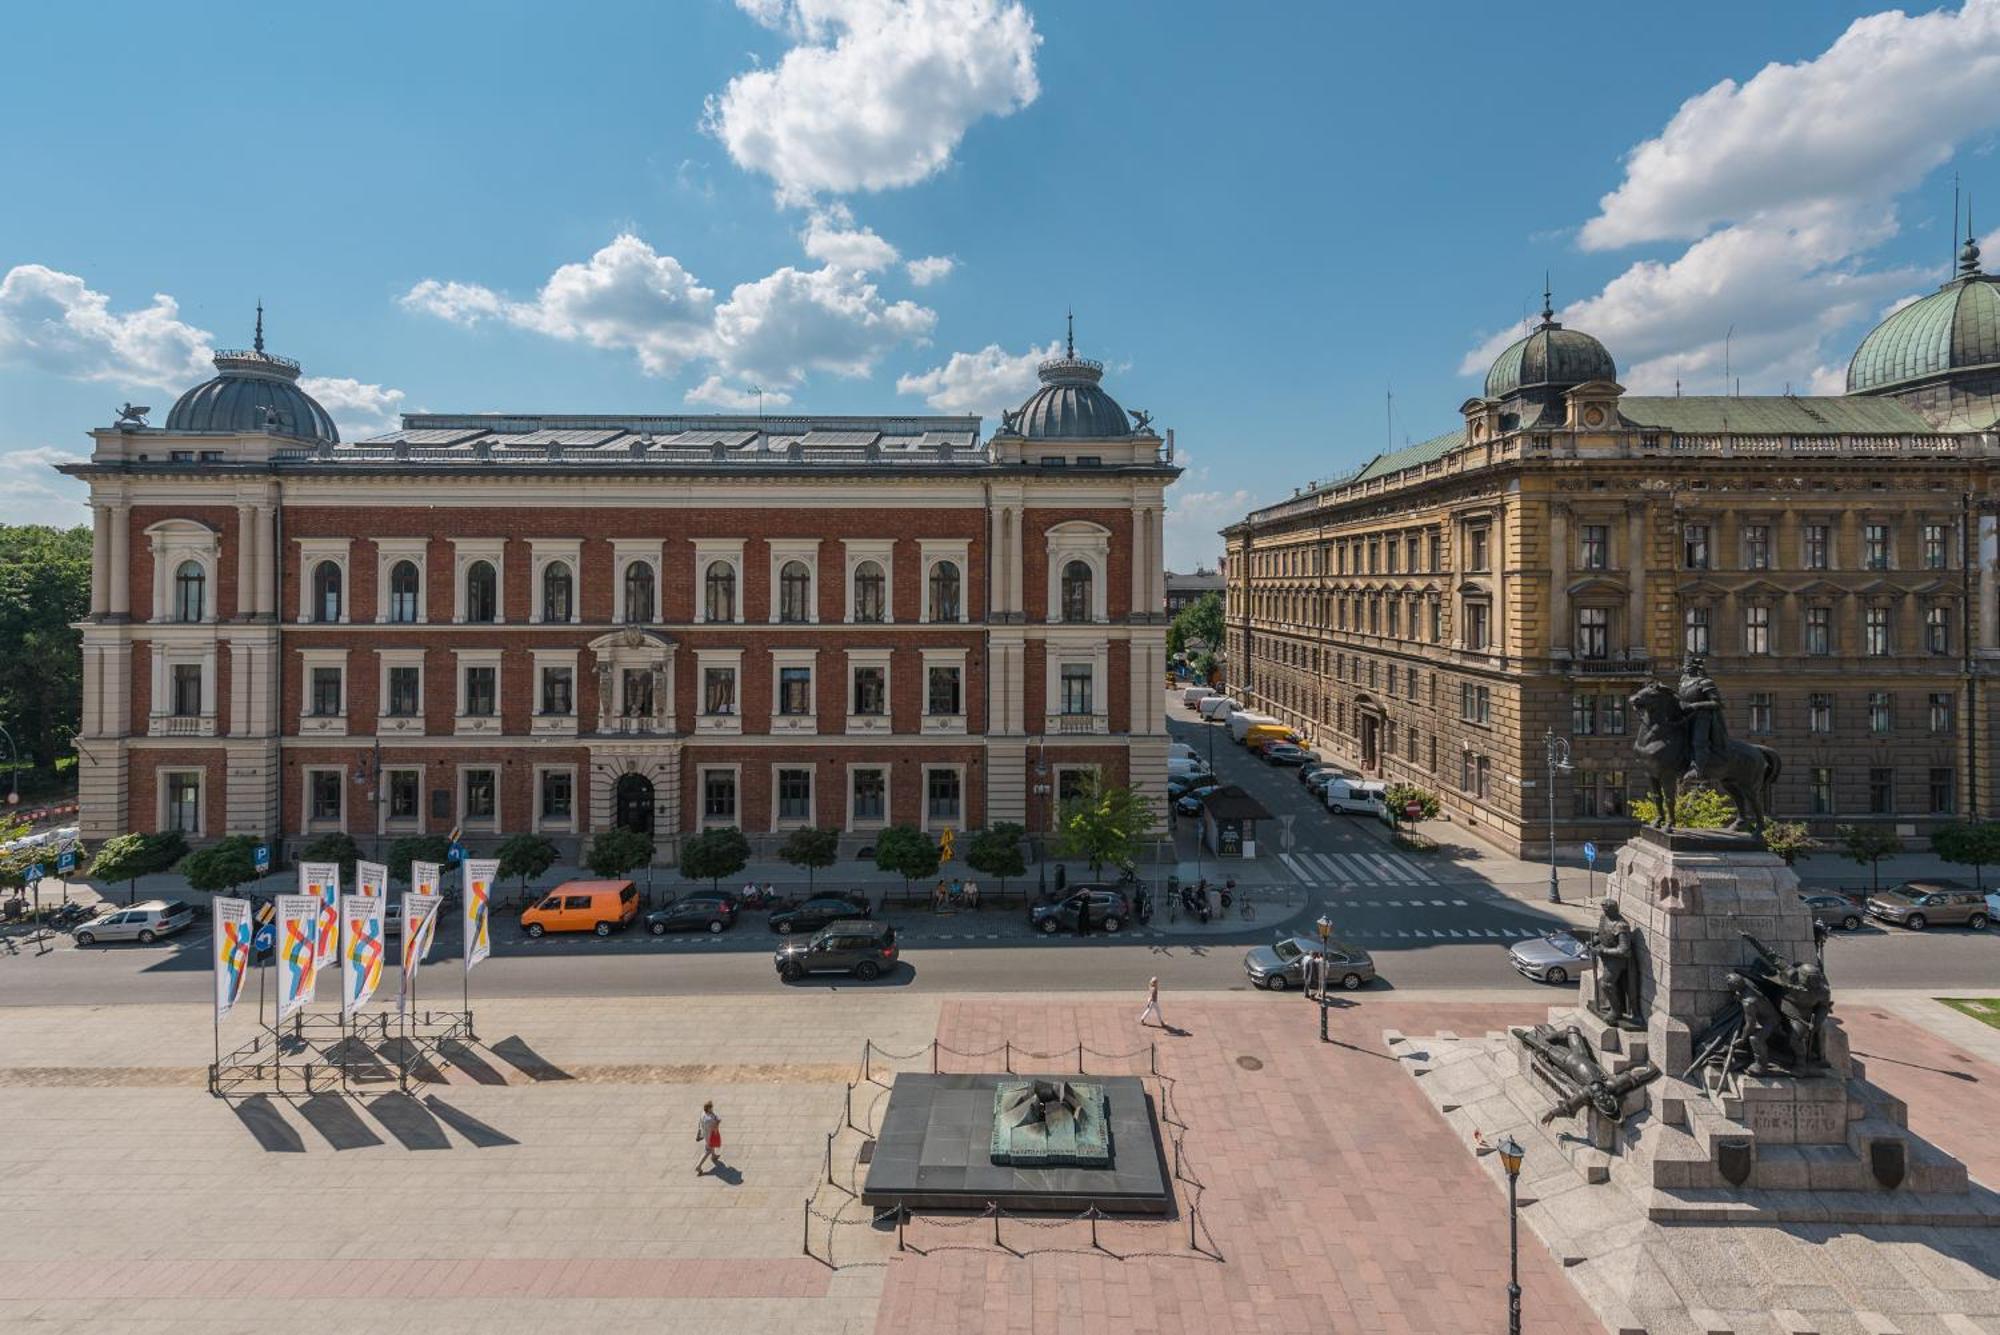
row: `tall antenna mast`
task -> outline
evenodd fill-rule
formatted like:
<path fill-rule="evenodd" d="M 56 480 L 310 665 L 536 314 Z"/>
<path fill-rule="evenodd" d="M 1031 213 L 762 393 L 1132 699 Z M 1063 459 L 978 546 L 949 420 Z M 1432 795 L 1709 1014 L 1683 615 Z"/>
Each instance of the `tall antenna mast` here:
<path fill-rule="evenodd" d="M 1958 251 L 1958 227 L 1960 208 L 1960 183 L 1959 174 L 1954 171 L 1954 209 L 1952 233 L 1949 249 L 1949 259 L 1947 273 L 1948 282 L 1954 275 Z M 1970 226 L 1968 218 L 1968 231 Z"/>
<path fill-rule="evenodd" d="M 1387 434 L 1386 439 L 1388 448 L 1393 451 L 1394 447 L 1393 391 L 1392 387 L 1385 390 L 1385 422 Z"/>
<path fill-rule="evenodd" d="M 1733 321 L 1725 335 L 1725 397 L 1729 394 L 1731 379 L 1731 344 L 1733 337 Z"/>

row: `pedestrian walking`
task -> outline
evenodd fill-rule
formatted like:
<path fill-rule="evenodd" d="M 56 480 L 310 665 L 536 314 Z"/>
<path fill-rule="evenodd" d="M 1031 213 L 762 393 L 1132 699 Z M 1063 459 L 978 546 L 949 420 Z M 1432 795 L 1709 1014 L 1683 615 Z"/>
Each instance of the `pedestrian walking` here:
<path fill-rule="evenodd" d="M 947 889 L 945 881 L 941 879 L 936 883 L 933 892 L 932 904 L 934 912 L 942 912 L 947 905 Z"/>
<path fill-rule="evenodd" d="M 1219 889 L 1211 885 L 1206 888 L 1206 904 L 1210 920 L 1221 918 L 1222 910 L 1222 897 Z"/>
<path fill-rule="evenodd" d="M 711 1162 L 717 1167 L 721 1167 L 720 1151 L 722 1144 L 719 1116 L 715 1113 L 712 1101 L 706 1101 L 697 1126 L 697 1142 L 704 1148 L 695 1170 L 699 1176 Z"/>
<path fill-rule="evenodd" d="M 1308 996 L 1314 996 L 1323 985 L 1323 956 L 1321 952 L 1315 951 L 1306 955 L 1303 964 L 1303 980 L 1305 990 Z"/>
<path fill-rule="evenodd" d="M 1147 1003 L 1140 1013 L 1138 1022 L 1142 1027 L 1150 1023 L 1166 1029 L 1159 1004 L 1159 982 L 1156 975 L 1149 980 Z"/>
<path fill-rule="evenodd" d="M 1085 893 L 1077 896 L 1077 934 L 1081 937 L 1087 937 L 1090 930 L 1090 912 L 1091 906 L 1089 894 Z"/>
<path fill-rule="evenodd" d="M 1058 863 L 1054 876 L 1054 887 L 1056 896 L 1060 898 L 1066 886 L 1066 865 Z"/>

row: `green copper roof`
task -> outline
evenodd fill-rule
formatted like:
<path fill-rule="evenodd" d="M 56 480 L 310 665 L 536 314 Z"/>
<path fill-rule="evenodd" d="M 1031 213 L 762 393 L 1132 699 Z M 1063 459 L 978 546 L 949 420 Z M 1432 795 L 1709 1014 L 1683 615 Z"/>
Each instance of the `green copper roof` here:
<path fill-rule="evenodd" d="M 1934 428 L 1920 414 L 1896 398 L 1856 396 L 1625 396 L 1619 400 L 1619 411 L 1632 425 L 1686 434 L 1893 434 L 1933 432 Z"/>
<path fill-rule="evenodd" d="M 1591 381 L 1616 379 L 1616 362 L 1596 338 L 1580 331 L 1565 329 L 1545 312 L 1544 324 L 1505 349 L 1490 368 L 1485 385 L 1486 398 L 1503 398 L 1520 389 L 1544 386 L 1573 386 Z"/>
<path fill-rule="evenodd" d="M 1846 385 L 1850 393 L 1870 393 L 1960 369 L 2000 364 L 2000 280 L 1974 271 L 1889 315 L 1864 339 L 1850 363 Z"/>
<path fill-rule="evenodd" d="M 1337 485 L 1345 486 L 1383 476 L 1421 465 L 1438 459 L 1464 443 L 1464 430 L 1460 428 L 1399 450 L 1378 455 L 1352 476 L 1341 480 Z"/>

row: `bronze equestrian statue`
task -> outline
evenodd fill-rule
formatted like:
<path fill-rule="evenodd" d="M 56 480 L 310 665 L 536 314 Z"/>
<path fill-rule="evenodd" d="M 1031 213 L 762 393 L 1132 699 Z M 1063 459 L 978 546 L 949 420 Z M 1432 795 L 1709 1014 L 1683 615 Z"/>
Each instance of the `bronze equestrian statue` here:
<path fill-rule="evenodd" d="M 1761 841 L 1770 810 L 1772 788 L 1782 768 L 1778 754 L 1771 748 L 1730 739 L 1720 694 L 1700 654 L 1689 655 L 1676 688 L 1653 681 L 1628 698 L 1640 722 L 1633 750 L 1647 768 L 1652 796 L 1659 809 L 1658 827 L 1670 831 L 1674 829 L 1674 809 L 1682 782 L 1695 778 L 1718 788 L 1732 801 L 1736 814 L 1728 829 L 1750 833 Z"/>

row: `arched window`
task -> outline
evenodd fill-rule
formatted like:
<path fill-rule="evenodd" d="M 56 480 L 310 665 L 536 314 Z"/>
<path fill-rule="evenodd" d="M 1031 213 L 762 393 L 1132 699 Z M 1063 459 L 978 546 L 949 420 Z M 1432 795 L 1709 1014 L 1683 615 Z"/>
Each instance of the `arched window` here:
<path fill-rule="evenodd" d="M 187 560 L 180 564 L 175 573 L 174 619 L 181 622 L 198 622 L 204 619 L 206 573 L 199 561 Z"/>
<path fill-rule="evenodd" d="M 467 622 L 490 623 L 497 620 L 497 574 L 492 564 L 484 559 L 471 563 L 466 573 L 465 618 Z"/>
<path fill-rule="evenodd" d="M 313 608 L 313 620 L 324 623 L 334 623 L 340 621 L 342 608 L 342 573 L 339 564 L 330 560 L 323 560 L 315 567 L 312 580 Z"/>
<path fill-rule="evenodd" d="M 1093 620 L 1092 585 L 1092 572 L 1088 562 L 1078 559 L 1067 562 L 1063 569 L 1061 579 L 1061 620 L 1065 622 L 1088 622 Z"/>
<path fill-rule="evenodd" d="M 857 565 L 854 575 L 854 618 L 855 622 L 878 623 L 885 621 L 886 584 L 883 567 L 870 559 Z"/>
<path fill-rule="evenodd" d="M 809 601 L 811 586 L 810 572 L 805 564 L 799 561 L 787 561 L 780 570 L 780 598 L 779 621 L 791 623 L 803 623 L 810 620 Z"/>
<path fill-rule="evenodd" d="M 715 561 L 710 564 L 705 574 L 705 620 L 712 622 L 730 622 L 736 619 L 736 577 L 733 565 L 726 561 Z"/>
<path fill-rule="evenodd" d="M 653 620 L 654 606 L 654 577 L 651 565 L 644 560 L 635 560 L 626 567 L 624 579 L 624 619 L 627 624 L 636 624 Z"/>
<path fill-rule="evenodd" d="M 414 623 L 418 620 L 419 572 L 415 562 L 404 560 L 397 562 L 390 571 L 388 620 L 395 623 Z"/>
<path fill-rule="evenodd" d="M 956 562 L 940 561 L 933 566 L 929 578 L 929 620 L 936 622 L 956 622 L 961 618 L 960 599 L 961 580 Z"/>
<path fill-rule="evenodd" d="M 573 580 L 569 566 L 565 562 L 557 561 L 546 566 L 542 575 L 543 622 L 566 623 L 572 620 L 573 596 Z"/>

